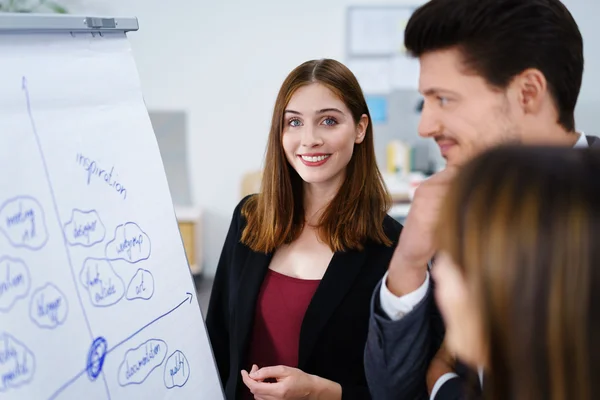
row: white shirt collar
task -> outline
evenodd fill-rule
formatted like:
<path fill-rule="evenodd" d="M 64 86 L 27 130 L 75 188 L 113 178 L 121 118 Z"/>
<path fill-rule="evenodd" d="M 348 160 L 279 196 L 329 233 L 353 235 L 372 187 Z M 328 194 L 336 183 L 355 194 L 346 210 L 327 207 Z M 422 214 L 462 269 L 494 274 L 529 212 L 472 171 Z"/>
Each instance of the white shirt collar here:
<path fill-rule="evenodd" d="M 580 132 L 579 135 L 580 135 L 579 138 L 576 143 L 575 142 L 574 148 L 587 148 L 588 146 L 588 144 L 586 136 L 583 132 Z"/>

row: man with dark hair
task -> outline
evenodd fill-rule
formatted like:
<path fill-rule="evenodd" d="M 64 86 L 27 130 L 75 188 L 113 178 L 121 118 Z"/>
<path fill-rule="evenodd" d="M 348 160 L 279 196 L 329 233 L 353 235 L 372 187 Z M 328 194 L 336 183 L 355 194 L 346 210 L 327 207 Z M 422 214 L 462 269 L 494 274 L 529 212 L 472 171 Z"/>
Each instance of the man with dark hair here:
<path fill-rule="evenodd" d="M 600 146 L 600 139 L 575 131 L 574 112 L 583 76 L 583 42 L 578 26 L 565 6 L 558 0 L 431 0 L 414 12 L 405 30 L 405 48 L 420 61 L 419 89 L 425 99 L 418 133 L 423 137 L 435 139 L 448 167 L 421 184 L 416 193 L 388 272 L 374 294 L 368 340 L 365 352 L 366 372 L 373 399 L 427 399 L 428 391 L 435 400 L 464 398 L 465 377 L 470 374 L 475 382 L 479 381 L 477 372 L 455 367 L 442 346 L 444 327 L 434 300 L 428 268 L 435 253 L 435 229 L 439 209 L 447 188 L 460 165 L 485 149 L 505 143 L 548 144 L 563 146 Z"/>

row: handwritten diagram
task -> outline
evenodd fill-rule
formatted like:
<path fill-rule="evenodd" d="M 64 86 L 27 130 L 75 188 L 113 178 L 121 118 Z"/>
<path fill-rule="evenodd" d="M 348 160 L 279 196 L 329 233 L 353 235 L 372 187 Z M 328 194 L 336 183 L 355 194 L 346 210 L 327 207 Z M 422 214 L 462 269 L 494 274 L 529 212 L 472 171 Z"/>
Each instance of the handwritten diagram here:
<path fill-rule="evenodd" d="M 69 387 L 84 379 L 92 382 L 99 381 L 104 388 L 105 398 L 110 400 L 113 387 L 127 388 L 142 385 L 150 379 L 160 382 L 164 390 L 176 390 L 185 386 L 193 372 L 180 344 L 160 337 L 152 338 L 152 328 L 158 321 L 170 318 L 186 304 L 192 304 L 193 293 L 183 291 L 177 304 L 155 303 L 155 294 L 160 291 L 148 260 L 152 260 L 152 240 L 138 223 L 126 220 L 105 224 L 102 211 L 92 207 L 72 208 L 69 218 L 62 219 L 53 187 L 52 176 L 36 126 L 27 79 L 23 77 L 21 87 L 31 129 L 43 167 L 43 173 L 47 186 L 48 196 L 42 197 L 27 192 L 14 194 L 6 199 L 0 198 L 0 235 L 11 245 L 5 255 L 0 253 L 0 315 L 28 311 L 19 317 L 29 320 L 28 331 L 58 332 L 68 324 L 74 312 L 83 315 L 89 339 L 89 347 L 86 353 L 79 354 L 80 364 L 67 366 L 71 377 L 63 382 L 57 382 L 54 391 L 47 394 L 47 399 L 59 399 Z M 43 381 L 48 372 L 40 369 L 40 360 L 36 358 L 35 344 L 20 337 L 10 326 L 0 326 L 0 394 L 17 392 L 39 380 Z M 120 307 L 146 307 L 154 312 L 151 320 L 121 338 L 108 339 L 103 326 L 93 326 L 93 313 Z M 85 172 L 83 185 L 102 185 L 121 201 L 127 201 L 128 189 L 120 179 L 114 166 L 79 152 L 73 155 L 73 164 Z M 45 250 L 50 240 L 61 243 L 67 265 L 40 265 L 31 261 L 36 253 Z M 42 268 L 54 268 L 70 280 L 54 280 L 40 279 Z M 119 368 L 108 371 L 104 368 L 110 360 Z"/>

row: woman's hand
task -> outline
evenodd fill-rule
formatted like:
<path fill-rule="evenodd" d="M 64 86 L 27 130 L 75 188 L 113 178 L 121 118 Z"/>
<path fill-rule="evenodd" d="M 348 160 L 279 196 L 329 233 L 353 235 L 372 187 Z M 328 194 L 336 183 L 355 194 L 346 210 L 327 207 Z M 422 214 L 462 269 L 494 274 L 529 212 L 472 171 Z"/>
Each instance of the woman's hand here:
<path fill-rule="evenodd" d="M 255 365 L 249 374 L 246 370 L 241 371 L 242 377 L 245 384 L 253 394 L 256 400 L 341 400 L 342 390 L 340 385 L 334 382 L 312 375 L 306 373 L 298 369 L 284 366 L 265 367 L 260 369 Z"/>

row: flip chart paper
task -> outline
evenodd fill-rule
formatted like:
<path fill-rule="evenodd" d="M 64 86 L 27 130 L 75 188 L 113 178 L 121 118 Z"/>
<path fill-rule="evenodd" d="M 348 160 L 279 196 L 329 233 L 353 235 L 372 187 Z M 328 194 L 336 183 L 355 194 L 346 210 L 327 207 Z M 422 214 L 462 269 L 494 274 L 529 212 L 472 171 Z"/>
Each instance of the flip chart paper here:
<path fill-rule="evenodd" d="M 98 34 L 0 34 L 0 122 L 2 129 L 0 136 L 0 271 L 0 398 L 8 400 L 25 399 L 223 399 L 222 392 L 178 228 L 161 158 L 141 92 L 139 79 L 127 37 L 122 33 Z"/>

